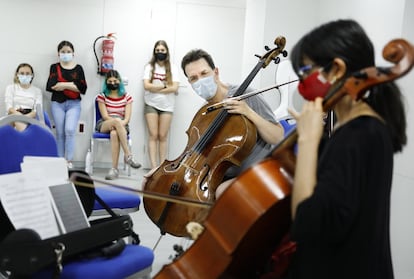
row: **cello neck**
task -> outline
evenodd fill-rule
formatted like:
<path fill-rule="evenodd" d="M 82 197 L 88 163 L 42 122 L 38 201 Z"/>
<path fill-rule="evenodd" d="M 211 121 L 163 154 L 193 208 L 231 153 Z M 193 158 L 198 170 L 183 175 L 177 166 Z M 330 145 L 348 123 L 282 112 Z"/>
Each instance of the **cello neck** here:
<path fill-rule="evenodd" d="M 238 88 L 236 92 L 234 93 L 232 97 L 236 97 L 242 95 L 250 84 L 251 82 L 263 66 L 265 62 L 262 60 L 260 60 L 252 70 L 249 74 L 248 76 Z"/>

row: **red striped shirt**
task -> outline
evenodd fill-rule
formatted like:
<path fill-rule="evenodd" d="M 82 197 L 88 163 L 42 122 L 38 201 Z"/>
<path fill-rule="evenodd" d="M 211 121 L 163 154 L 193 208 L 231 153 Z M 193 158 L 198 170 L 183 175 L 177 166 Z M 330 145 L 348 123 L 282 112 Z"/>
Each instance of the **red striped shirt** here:
<path fill-rule="evenodd" d="M 97 100 L 99 102 L 101 102 L 105 104 L 107 111 L 109 116 L 114 117 L 119 117 L 123 119 L 125 116 L 125 106 L 128 104 L 133 102 L 133 100 L 132 96 L 127 93 L 126 93 L 122 96 L 117 98 L 107 97 L 102 93 L 98 95 Z"/>

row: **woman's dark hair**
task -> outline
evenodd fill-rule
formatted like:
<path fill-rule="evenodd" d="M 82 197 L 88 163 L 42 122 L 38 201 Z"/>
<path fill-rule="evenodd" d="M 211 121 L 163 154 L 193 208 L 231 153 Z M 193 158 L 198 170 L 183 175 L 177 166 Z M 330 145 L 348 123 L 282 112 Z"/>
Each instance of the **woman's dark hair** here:
<path fill-rule="evenodd" d="M 107 96 L 109 95 L 111 91 L 107 86 L 107 80 L 112 77 L 114 77 L 119 80 L 118 96 L 123 96 L 125 93 L 126 92 L 124 84 L 122 80 L 121 76 L 118 71 L 114 70 L 109 70 L 106 74 L 103 86 L 102 92 Z"/>
<path fill-rule="evenodd" d="M 150 82 L 152 82 L 154 77 L 154 74 L 155 64 L 157 60 L 156 58 L 155 51 L 157 46 L 161 45 L 165 47 L 167 51 L 166 53 L 167 55 L 166 59 L 164 61 L 164 65 L 166 73 L 166 78 L 167 84 L 171 85 L 173 81 L 172 80 L 171 66 L 170 59 L 170 52 L 167 44 L 166 41 L 162 40 L 158 40 L 154 45 L 153 50 L 153 54 L 151 59 L 149 63 L 152 67 L 151 73 L 150 76 Z"/>
<path fill-rule="evenodd" d="M 64 41 L 66 40 L 62 41 L 59 43 L 57 48 L 58 52 L 65 46 L 67 46 L 71 48 L 73 52 L 75 51 L 72 43 L 68 41 Z"/>
<path fill-rule="evenodd" d="M 209 54 L 205 51 L 201 49 L 196 49 L 189 51 L 183 58 L 181 63 L 181 67 L 185 75 L 187 76 L 186 72 L 185 71 L 185 67 L 190 63 L 198 60 L 204 58 L 208 64 L 213 70 L 215 69 L 215 65 L 213 60 L 210 54 Z"/>
<path fill-rule="evenodd" d="M 303 66 L 304 57 L 308 58 L 320 66 L 328 65 L 335 58 L 341 58 L 346 64 L 346 72 L 345 76 L 349 76 L 353 73 L 364 68 L 375 66 L 375 57 L 374 48 L 372 43 L 363 29 L 355 20 L 335 20 L 322 25 L 314 29 L 303 37 L 293 48 L 290 54 L 293 68 L 298 74 L 299 68 Z M 368 96 L 364 101 L 368 103 L 385 121 L 390 132 L 394 148 L 394 152 L 399 152 L 407 142 L 406 129 L 406 118 L 403 97 L 397 85 L 393 81 L 388 83 L 377 85 L 371 88 Z"/>

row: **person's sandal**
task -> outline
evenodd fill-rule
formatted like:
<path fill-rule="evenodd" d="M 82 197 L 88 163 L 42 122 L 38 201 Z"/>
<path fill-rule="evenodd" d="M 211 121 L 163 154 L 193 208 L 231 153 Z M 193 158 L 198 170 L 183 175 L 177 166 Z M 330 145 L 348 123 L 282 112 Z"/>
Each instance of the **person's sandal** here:
<path fill-rule="evenodd" d="M 131 167 L 137 169 L 141 167 L 141 164 L 135 161 L 132 155 L 130 155 L 124 158 L 124 162 L 130 166 Z"/>
<path fill-rule="evenodd" d="M 106 180 L 113 180 L 119 177 L 119 171 L 117 169 L 113 168 L 111 168 L 108 173 L 105 177 Z"/>

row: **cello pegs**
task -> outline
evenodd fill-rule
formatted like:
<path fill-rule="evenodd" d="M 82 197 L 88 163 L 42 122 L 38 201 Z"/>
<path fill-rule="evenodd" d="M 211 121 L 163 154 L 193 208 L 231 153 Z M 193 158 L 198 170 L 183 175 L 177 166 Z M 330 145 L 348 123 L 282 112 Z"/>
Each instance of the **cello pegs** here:
<path fill-rule="evenodd" d="M 277 57 L 273 59 L 275 64 L 279 64 L 280 62 L 280 57 Z"/>
<path fill-rule="evenodd" d="M 266 45 L 264 47 L 266 51 L 269 51 L 270 49 L 270 47 Z"/>

